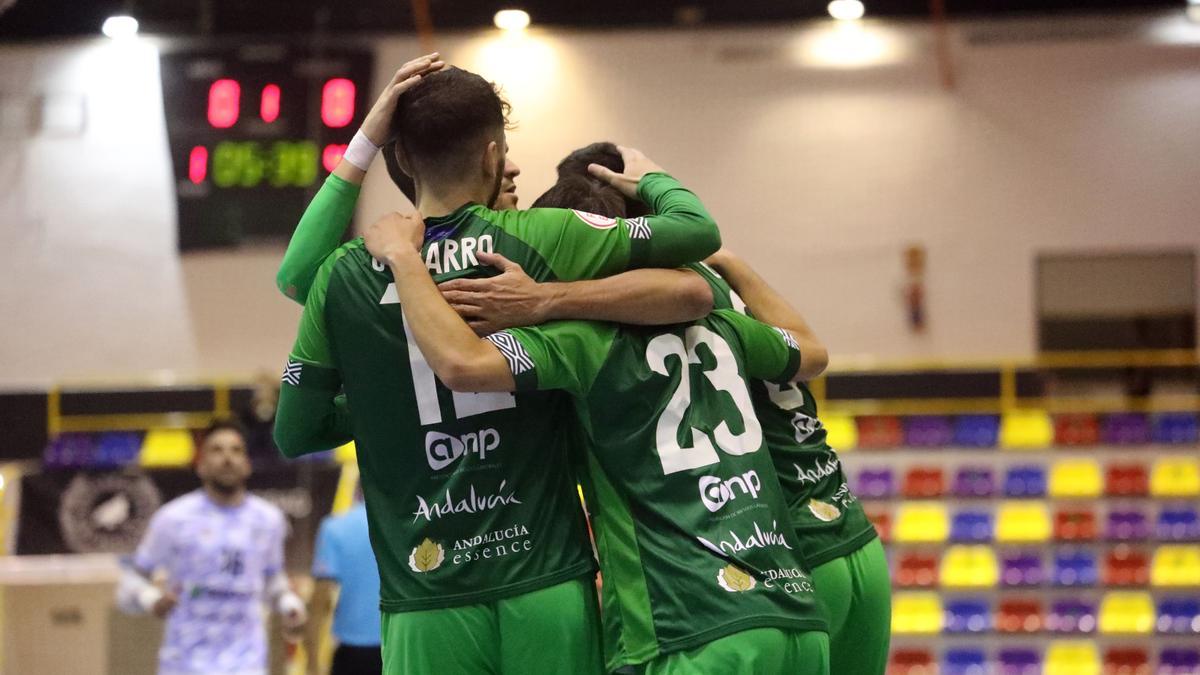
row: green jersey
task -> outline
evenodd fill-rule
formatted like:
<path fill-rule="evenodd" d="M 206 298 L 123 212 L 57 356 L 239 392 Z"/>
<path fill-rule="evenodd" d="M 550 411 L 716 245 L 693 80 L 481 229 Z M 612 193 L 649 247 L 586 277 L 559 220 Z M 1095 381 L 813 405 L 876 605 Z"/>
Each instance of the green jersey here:
<path fill-rule="evenodd" d="M 300 331 L 285 374 L 275 438 L 289 456 L 322 446 L 290 438 L 300 428 L 314 439 L 328 440 L 332 434 L 320 424 L 349 425 L 356 444 L 371 537 L 381 576 L 381 610 L 390 613 L 474 604 L 522 594 L 594 572 L 595 568 L 568 456 L 576 438 L 569 398 L 560 393 L 478 394 L 449 392 L 437 379 L 406 328 L 390 270 L 370 256 L 359 239 L 337 249 L 320 267 L 308 293 Z M 476 251 L 496 252 L 516 262 L 538 281 L 583 279 L 612 273 L 634 265 L 676 265 L 680 256 L 698 260 L 720 244 L 714 225 L 696 198 L 665 174 L 652 174 L 639 185 L 643 196 L 660 214 L 635 221 L 610 220 L 558 209 L 500 212 L 469 204 L 442 218 L 428 218 L 423 257 L 437 282 L 494 270 L 478 266 Z M 703 244 L 680 248 L 675 243 L 691 230 Z M 334 405 L 337 392 L 344 390 L 346 405 Z"/>
<path fill-rule="evenodd" d="M 781 385 L 756 380 L 751 387 L 754 409 L 761 423 L 783 490 L 788 499 L 792 522 L 799 534 L 801 549 L 809 566 L 814 568 L 824 563 L 856 551 L 877 536 L 860 503 L 851 491 L 836 451 L 826 442 L 827 433 L 819 419 L 815 398 L 804 383 Z M 705 265 L 689 266 L 707 279 L 713 289 L 715 309 L 732 308 L 747 314 L 746 305 L 722 278 Z"/>
<path fill-rule="evenodd" d="M 509 361 L 519 391 L 561 389 L 571 393 L 589 443 L 585 483 L 605 584 L 606 634 L 620 636 L 606 645 L 609 668 L 645 662 L 660 655 L 692 648 L 733 633 L 757 627 L 825 631 L 825 619 L 814 603 L 813 590 L 787 510 L 746 383 L 750 378 L 786 381 L 798 369 L 800 353 L 790 335 L 727 309 L 693 323 L 654 328 L 571 321 L 503 331 L 489 337 Z"/>

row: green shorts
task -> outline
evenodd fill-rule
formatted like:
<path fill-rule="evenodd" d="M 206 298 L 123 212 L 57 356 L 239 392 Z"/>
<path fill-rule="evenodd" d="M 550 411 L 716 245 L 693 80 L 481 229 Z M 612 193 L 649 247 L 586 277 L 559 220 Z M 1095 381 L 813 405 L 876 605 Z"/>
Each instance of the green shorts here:
<path fill-rule="evenodd" d="M 563 673 L 596 674 L 603 673 L 601 634 L 595 585 L 590 576 L 502 600 L 453 608 L 381 614 L 381 629 L 384 675 L 428 675 L 436 673 L 465 673 L 487 675 L 558 675 Z"/>
<path fill-rule="evenodd" d="M 830 671 L 839 675 L 883 675 L 886 669 L 890 641 L 891 589 L 887 561 L 881 541 L 877 538 L 852 553 L 813 568 L 812 577 L 818 600 L 827 608 L 830 625 Z"/>
<path fill-rule="evenodd" d="M 829 675 L 829 642 L 827 633 L 817 631 L 799 632 L 773 628 L 758 628 L 739 632 L 723 637 L 691 650 L 664 655 L 636 668 L 636 672 L 646 675 L 694 675 L 698 674 L 775 675 Z"/>

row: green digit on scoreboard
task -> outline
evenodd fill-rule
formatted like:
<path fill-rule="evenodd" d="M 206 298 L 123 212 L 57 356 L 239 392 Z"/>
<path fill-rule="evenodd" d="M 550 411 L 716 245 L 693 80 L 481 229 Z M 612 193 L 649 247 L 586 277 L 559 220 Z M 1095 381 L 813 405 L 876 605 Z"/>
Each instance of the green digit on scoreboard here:
<path fill-rule="evenodd" d="M 217 144 L 213 154 L 213 181 L 216 186 L 224 188 L 230 187 L 239 183 L 242 173 L 242 152 L 239 143 L 229 141 L 225 141 Z"/>
<path fill-rule="evenodd" d="M 293 185 L 300 187 L 306 187 L 311 185 L 316 181 L 318 174 L 318 165 L 320 160 L 318 147 L 316 143 L 309 141 L 301 141 L 294 144 L 296 155 L 295 167 L 296 171 L 293 175 Z"/>

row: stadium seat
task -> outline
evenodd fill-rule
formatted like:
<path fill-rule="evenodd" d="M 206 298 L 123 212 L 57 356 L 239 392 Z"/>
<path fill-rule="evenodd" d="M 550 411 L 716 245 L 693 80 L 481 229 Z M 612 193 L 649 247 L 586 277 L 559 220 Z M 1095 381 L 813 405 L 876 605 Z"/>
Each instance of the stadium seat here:
<path fill-rule="evenodd" d="M 1152 470 L 1150 482 L 1151 494 L 1156 497 L 1170 497 L 1175 498 L 1200 497 L 1200 458 L 1177 457 L 1164 457 L 1155 462 Z"/>
<path fill-rule="evenodd" d="M 1095 514 L 1092 510 L 1084 508 L 1070 508 L 1066 509 L 1060 509 L 1055 513 L 1054 528 L 1054 538 L 1062 541 L 1091 541 L 1097 537 L 1097 527 Z"/>
<path fill-rule="evenodd" d="M 1054 416 L 1055 445 L 1067 446 L 1097 445 L 1100 438 L 1100 426 L 1099 421 L 1095 415 L 1087 414 L 1065 414 Z"/>
<path fill-rule="evenodd" d="M 1001 504 L 998 511 L 996 541 L 1004 543 L 1042 542 L 1049 539 L 1051 535 L 1050 519 L 1044 503 L 1033 501 L 1008 501 Z"/>
<path fill-rule="evenodd" d="M 1114 510 L 1109 512 L 1107 519 L 1106 538 L 1112 541 L 1143 541 L 1149 538 L 1151 531 L 1150 523 L 1144 512 L 1131 510 Z"/>
<path fill-rule="evenodd" d="M 1156 527 L 1156 535 L 1158 539 L 1166 541 L 1191 541 L 1200 540 L 1200 515 L 1195 507 L 1179 506 L 1177 507 L 1165 507 L 1160 511 Z"/>
<path fill-rule="evenodd" d="M 954 429 L 949 419 L 941 416 L 911 416 L 904 419 L 904 445 L 908 447 L 928 448 L 933 447 L 945 447 L 951 444 L 954 438 Z"/>
<path fill-rule="evenodd" d="M 1154 554 L 1150 574 L 1150 580 L 1153 586 L 1183 587 L 1200 587 L 1200 545 L 1167 544 L 1157 548 Z"/>
<path fill-rule="evenodd" d="M 191 464 L 194 454 L 194 439 L 192 433 L 183 429 L 156 428 L 151 430 L 146 434 L 141 448 L 139 460 L 140 465 L 147 468 L 166 467 L 183 467 Z"/>
<path fill-rule="evenodd" d="M 1036 633 L 1042 630 L 1044 624 L 1041 601 L 1033 598 L 1020 599 L 1014 598 L 1000 600 L 997 610 L 995 622 L 997 632 L 1004 633 Z"/>
<path fill-rule="evenodd" d="M 953 445 L 966 447 L 989 448 L 997 447 L 1000 424 L 999 417 L 992 415 L 962 415 L 955 419 Z"/>
<path fill-rule="evenodd" d="M 892 526 L 892 519 L 890 514 L 886 510 L 878 509 L 866 509 L 866 515 L 876 530 L 881 541 L 885 544 L 891 542 Z"/>
<path fill-rule="evenodd" d="M 889 498 L 895 495 L 895 489 L 893 473 L 890 468 L 864 468 L 858 473 L 855 493 L 859 498 L 878 499 Z"/>
<path fill-rule="evenodd" d="M 892 631 L 897 634 L 938 634 L 942 627 L 943 613 L 940 595 L 932 592 L 899 592 L 894 595 L 893 602 Z"/>
<path fill-rule="evenodd" d="M 1114 413 L 1106 416 L 1102 422 L 1101 439 L 1105 444 L 1120 445 L 1138 445 L 1150 443 L 1150 430 L 1149 421 L 1146 415 L 1139 413 Z"/>
<path fill-rule="evenodd" d="M 938 582 L 938 560 L 935 554 L 910 552 L 901 554 L 896 567 L 895 580 L 897 585 L 901 587 L 928 587 L 935 586 Z"/>
<path fill-rule="evenodd" d="M 1092 498 L 1097 497 L 1103 492 L 1103 481 L 1100 466 L 1095 460 L 1083 459 L 1061 460 L 1055 463 L 1051 469 L 1049 481 L 1049 493 L 1051 497 L 1062 498 Z"/>
<path fill-rule="evenodd" d="M 1000 444 L 1003 449 L 1045 449 L 1052 446 L 1054 438 L 1053 426 L 1049 416 L 1044 410 L 1019 410 L 1003 414 L 1000 427 Z"/>
<path fill-rule="evenodd" d="M 940 577 L 942 586 L 950 588 L 989 588 L 996 585 L 999 575 L 998 566 L 994 550 L 990 547 L 979 545 L 954 545 L 947 549 L 942 559 Z"/>
<path fill-rule="evenodd" d="M 1053 633 L 1077 633 L 1090 634 L 1096 630 L 1097 620 L 1097 610 L 1094 603 L 1085 599 L 1073 598 L 1071 599 L 1061 599 L 1053 602 L 1044 622 L 1046 630 Z"/>
<path fill-rule="evenodd" d="M 1138 464 L 1119 464 L 1109 466 L 1106 471 L 1105 491 L 1109 496 L 1132 497 L 1146 496 L 1149 492 L 1149 479 L 1145 466 Z"/>
<path fill-rule="evenodd" d="M 1092 586 L 1096 584 L 1099 577 L 1097 561 L 1094 553 L 1086 549 L 1070 550 L 1060 550 L 1055 553 L 1051 579 L 1053 584 L 1060 586 Z"/>
<path fill-rule="evenodd" d="M 1159 664 L 1155 675 L 1195 675 L 1200 672 L 1200 649 L 1185 647 L 1164 647 L 1160 653 L 1159 658 Z"/>
<path fill-rule="evenodd" d="M 1101 675 L 1101 662 L 1099 654 L 1094 643 L 1086 640 L 1052 641 L 1047 647 L 1045 660 L 1044 675 Z"/>
<path fill-rule="evenodd" d="M 143 441 L 141 432 L 109 432 L 101 435 L 98 440 L 93 465 L 97 468 L 115 468 L 127 466 L 136 463 Z"/>
<path fill-rule="evenodd" d="M 939 675 L 985 675 L 988 671 L 988 662 L 986 654 L 982 648 L 974 647 L 951 647 L 944 652 Z"/>
<path fill-rule="evenodd" d="M 914 467 L 906 472 L 901 491 L 903 496 L 907 498 L 927 499 L 941 497 L 945 492 L 944 474 L 940 468 Z"/>
<path fill-rule="evenodd" d="M 1107 586 L 1139 586 L 1147 584 L 1150 579 L 1150 568 L 1149 557 L 1144 550 L 1123 544 L 1116 546 L 1107 553 L 1104 559 L 1102 574 L 1103 583 Z"/>
<path fill-rule="evenodd" d="M 981 497 L 989 497 L 993 495 L 996 489 L 994 472 L 988 467 L 961 467 L 956 473 L 952 488 L 952 495 L 962 498 Z"/>
<path fill-rule="evenodd" d="M 1002 558 L 1001 583 L 1005 586 L 1034 586 L 1041 585 L 1045 579 L 1042 557 L 1039 553 L 1030 552 L 1006 553 Z"/>
<path fill-rule="evenodd" d="M 826 441 L 840 452 L 851 451 L 858 446 L 858 438 L 856 424 L 851 416 L 832 413 L 821 413 L 820 417 L 827 434 Z"/>
<path fill-rule="evenodd" d="M 994 524 L 991 512 L 982 510 L 972 510 L 957 512 L 951 521 L 950 540 L 957 542 L 985 542 L 993 540 Z"/>
<path fill-rule="evenodd" d="M 1198 430 L 1197 417 L 1195 413 L 1166 413 L 1155 416 L 1152 422 L 1152 439 L 1154 443 L 1171 444 L 1194 444 L 1198 442 Z"/>
<path fill-rule="evenodd" d="M 949 533 L 949 521 L 943 502 L 914 502 L 901 504 L 898 510 L 894 535 L 895 541 L 901 543 L 933 543 L 946 541 Z"/>
<path fill-rule="evenodd" d="M 936 664 L 932 650 L 907 648 L 894 650 L 889 660 L 887 671 L 887 675 L 934 675 L 936 671 Z"/>
<path fill-rule="evenodd" d="M 1005 474 L 1004 495 L 1010 497 L 1040 497 L 1045 495 L 1047 482 L 1045 472 L 1041 466 L 1033 465 L 1017 465 L 1009 468 Z"/>
<path fill-rule="evenodd" d="M 1101 603 L 1099 617 L 1099 629 L 1102 634 L 1148 634 L 1154 632 L 1156 620 L 1155 610 L 1150 593 L 1139 592 L 1113 591 L 1105 594 Z"/>
<path fill-rule="evenodd" d="M 1104 675 L 1150 675 L 1151 669 L 1149 655 L 1145 649 L 1134 647 L 1115 647 L 1107 650 L 1104 657 Z"/>
<path fill-rule="evenodd" d="M 902 445 L 904 440 L 902 425 L 899 417 L 882 415 L 867 415 L 856 417 L 857 435 L 857 444 L 858 448 L 883 449 L 894 448 Z"/>
<path fill-rule="evenodd" d="M 991 627 L 991 611 L 988 600 L 980 598 L 959 598 L 946 601 L 945 606 L 944 629 L 945 633 L 981 633 L 988 632 Z"/>
<path fill-rule="evenodd" d="M 1169 597 L 1160 599 L 1158 604 L 1157 619 L 1157 631 L 1166 634 L 1200 634 L 1200 595 L 1191 597 Z"/>
<path fill-rule="evenodd" d="M 43 452 L 43 464 L 48 469 L 71 468 L 79 468 L 88 466 L 92 464 L 96 455 L 96 439 L 92 435 L 83 433 L 62 433 L 49 440 Z"/>
<path fill-rule="evenodd" d="M 1036 650 L 1026 647 L 1002 648 L 998 654 L 998 675 L 1041 675 L 1041 656 Z"/>

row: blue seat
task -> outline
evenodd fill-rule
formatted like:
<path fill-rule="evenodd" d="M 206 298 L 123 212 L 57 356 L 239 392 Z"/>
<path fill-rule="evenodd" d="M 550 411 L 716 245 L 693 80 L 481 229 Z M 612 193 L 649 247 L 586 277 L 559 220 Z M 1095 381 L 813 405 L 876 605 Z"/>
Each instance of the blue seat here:
<path fill-rule="evenodd" d="M 985 650 L 980 647 L 957 647 L 946 649 L 942 660 L 941 675 L 981 675 L 987 671 L 987 659 Z"/>
<path fill-rule="evenodd" d="M 1194 648 L 1176 647 L 1165 647 L 1160 654 L 1157 675 L 1194 675 L 1200 668 L 1200 650 Z"/>
<path fill-rule="evenodd" d="M 954 515 L 951 526 L 950 539 L 956 542 L 987 542 L 992 540 L 994 536 L 994 523 L 993 514 L 988 511 L 961 511 Z"/>
<path fill-rule="evenodd" d="M 1189 541 L 1200 540 L 1200 516 L 1195 508 L 1184 506 L 1165 507 L 1160 511 L 1156 527 L 1156 535 L 1158 539 L 1168 541 Z"/>
<path fill-rule="evenodd" d="M 1200 634 L 1200 597 L 1169 597 L 1159 600 L 1157 611 L 1157 629 L 1158 633 L 1177 634 Z"/>
<path fill-rule="evenodd" d="M 92 435 L 83 433 L 62 433 L 48 441 L 43 453 L 43 464 L 47 469 L 66 468 L 81 468 L 93 466 L 96 458 L 96 439 Z"/>
<path fill-rule="evenodd" d="M 1061 549 L 1055 553 L 1052 574 L 1052 583 L 1061 586 L 1091 586 L 1096 584 L 1099 576 L 1097 557 L 1093 552 L 1083 549 Z"/>
<path fill-rule="evenodd" d="M 948 600 L 944 606 L 945 615 L 943 631 L 947 633 L 983 633 L 991 630 L 991 612 L 988 600 L 975 598 L 967 599 Z"/>
<path fill-rule="evenodd" d="M 1151 435 L 1154 443 L 1169 444 L 1195 444 L 1198 440 L 1198 425 L 1196 415 L 1192 413 L 1165 413 L 1155 417 L 1152 421 L 1152 428 Z"/>
<path fill-rule="evenodd" d="M 1000 650 L 998 655 L 999 667 L 998 672 L 1002 675 L 1039 675 L 1041 671 L 1041 654 L 1035 649 L 1019 647 L 1017 648 L 1005 648 Z"/>
<path fill-rule="evenodd" d="M 1009 497 L 1040 497 L 1045 496 L 1047 487 L 1047 479 L 1044 467 L 1036 465 L 1018 465 L 1010 467 L 1006 473 L 1004 488 L 1004 494 Z"/>
<path fill-rule="evenodd" d="M 954 445 L 966 447 L 982 447 L 991 448 L 996 446 L 999 438 L 1000 418 L 995 415 L 962 415 L 955 420 L 953 440 Z"/>
<path fill-rule="evenodd" d="M 1062 599 L 1053 603 L 1046 619 L 1046 628 L 1049 632 L 1058 633 L 1094 633 L 1097 627 L 1097 607 L 1095 603 L 1084 599 Z"/>
<path fill-rule="evenodd" d="M 101 435 L 98 441 L 93 464 L 96 468 L 116 468 L 131 465 L 137 462 L 142 444 L 142 434 L 137 432 L 109 432 Z"/>
<path fill-rule="evenodd" d="M 1001 582 L 1004 586 L 1039 586 L 1045 581 L 1045 572 L 1041 555 L 1033 552 L 1020 552 L 1003 555 L 1002 561 Z"/>

